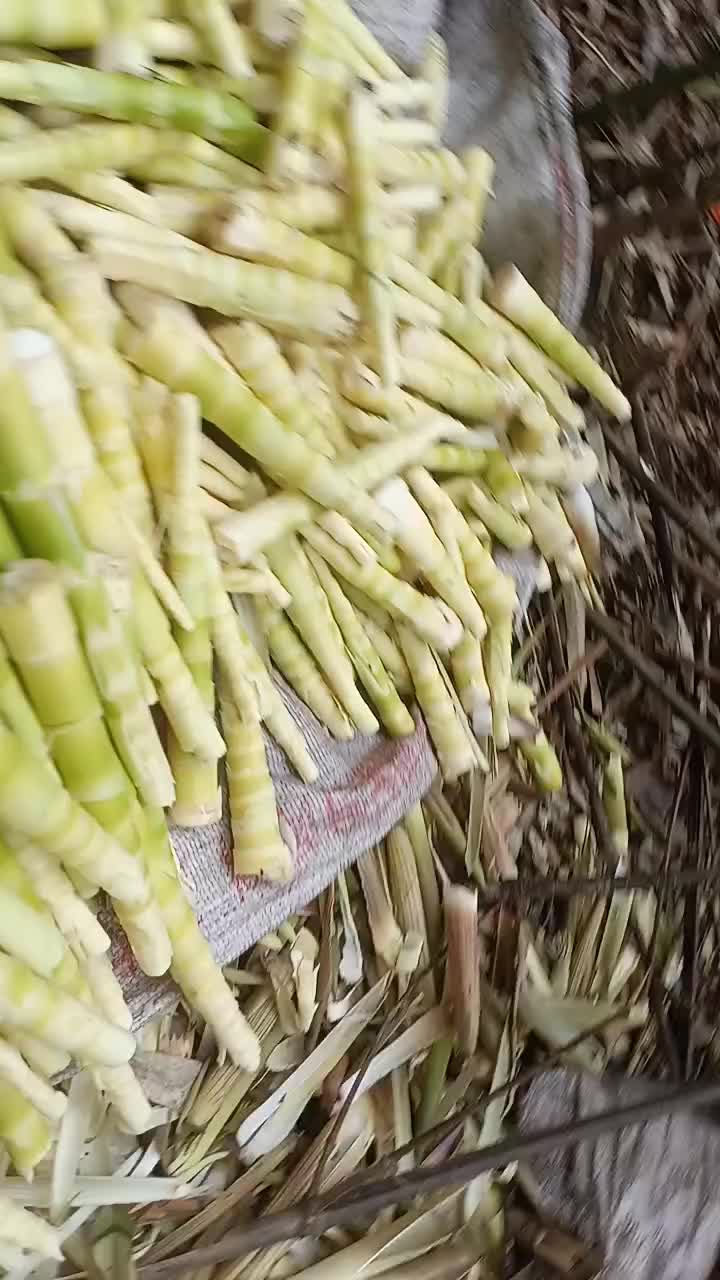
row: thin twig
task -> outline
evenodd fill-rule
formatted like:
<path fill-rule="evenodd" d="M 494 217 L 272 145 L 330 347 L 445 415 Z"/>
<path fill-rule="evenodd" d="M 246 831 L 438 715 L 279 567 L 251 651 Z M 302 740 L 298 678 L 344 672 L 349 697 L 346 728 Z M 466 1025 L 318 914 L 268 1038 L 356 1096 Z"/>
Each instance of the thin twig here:
<path fill-rule="evenodd" d="M 672 671 L 683 670 L 691 671 L 695 676 L 714 684 L 720 684 L 720 667 L 710 665 L 690 659 L 681 654 L 671 654 L 663 652 L 653 646 L 652 651 L 652 658 L 661 668 Z"/>
<path fill-rule="evenodd" d="M 603 424 L 603 434 L 608 447 L 625 469 L 642 489 L 665 509 L 671 517 L 707 551 L 711 556 L 720 561 L 720 543 L 700 520 L 690 514 L 688 507 L 677 499 L 672 492 L 652 476 L 642 458 L 624 447 L 614 430 Z"/>
<path fill-rule="evenodd" d="M 604 122 L 614 115 L 625 115 L 631 112 L 648 112 L 658 102 L 665 98 L 681 94 L 688 85 L 699 79 L 717 74 L 720 69 L 720 50 L 711 36 L 706 43 L 702 55 L 692 62 L 677 65 L 659 64 L 653 76 L 649 79 L 631 87 L 611 92 L 588 106 L 575 111 L 575 122 L 580 125 L 596 125 Z"/>
<path fill-rule="evenodd" d="M 599 227 L 594 239 L 594 249 L 598 262 L 627 238 L 641 238 L 656 230 L 667 236 L 678 235 L 686 228 L 696 228 L 698 222 L 720 198 L 720 175 L 714 172 L 699 181 L 694 195 L 683 194 L 669 201 L 654 201 L 650 208 L 639 213 L 631 212 L 618 215 Z"/>
<path fill-rule="evenodd" d="M 417 1196 L 461 1187 L 485 1172 L 522 1160 L 562 1150 L 604 1137 L 626 1127 L 657 1121 L 673 1113 L 707 1106 L 720 1100 L 720 1081 L 683 1085 L 631 1104 L 614 1108 L 564 1124 L 519 1137 L 512 1137 L 472 1152 L 462 1154 L 437 1165 L 410 1170 L 367 1184 L 356 1191 L 349 1190 L 340 1198 L 333 1192 L 334 1201 L 329 1207 L 325 1196 L 308 1199 L 289 1210 L 267 1216 L 230 1233 L 216 1245 L 188 1252 L 176 1258 L 138 1269 L 138 1278 L 154 1280 L 230 1260 L 249 1251 L 283 1240 L 320 1235 L 332 1227 L 370 1218 L 390 1205 L 412 1202 Z"/>
<path fill-rule="evenodd" d="M 678 552 L 675 557 L 678 568 L 682 569 L 698 581 L 716 598 L 720 598 L 720 577 L 710 571 L 702 564 L 682 553 Z"/>
<path fill-rule="evenodd" d="M 606 654 L 608 647 L 607 642 L 603 640 L 598 642 L 584 653 L 567 671 L 565 675 L 556 680 L 553 686 L 539 701 L 534 709 L 537 716 L 541 716 L 546 711 L 567 691 L 572 687 L 583 672 L 590 669 Z"/>
<path fill-rule="evenodd" d="M 585 614 L 589 625 L 606 638 L 611 647 L 629 663 L 643 681 L 668 703 L 680 718 L 703 739 L 720 752 L 720 731 L 713 722 L 699 712 L 673 685 L 669 684 L 660 667 L 634 646 L 615 623 L 611 622 L 605 615 L 596 610 L 588 608 Z"/>
<path fill-rule="evenodd" d="M 648 494 L 650 510 L 663 583 L 670 606 L 672 607 L 674 586 L 674 557 L 672 541 L 667 515 L 663 507 L 652 494 Z M 641 461 L 656 476 L 657 462 L 654 443 L 650 434 L 642 401 L 640 395 L 635 395 L 632 400 L 632 420 L 638 455 Z"/>
<path fill-rule="evenodd" d="M 478 890 L 480 907 L 488 906 L 495 902 L 540 901 L 558 898 L 563 900 L 583 896 L 589 897 L 611 895 L 617 892 L 670 890 L 679 892 L 690 891 L 701 885 L 711 884 L 720 881 L 720 866 L 701 869 L 686 869 L 661 873 L 649 873 L 636 872 L 621 876 L 609 874 L 586 877 L 573 876 L 562 881 L 551 877 L 523 878 L 501 881 Z"/>
<path fill-rule="evenodd" d="M 566 687 L 560 698 L 566 733 L 569 741 L 573 767 L 579 770 L 587 791 L 591 817 L 599 851 L 610 869 L 614 870 L 617 864 L 617 853 L 611 837 L 604 809 L 595 782 L 594 772 L 586 748 L 584 739 L 576 718 L 570 695 Z M 558 626 L 557 615 L 553 614 L 548 629 L 548 636 L 551 661 L 557 680 L 562 679 L 567 673 Z"/>

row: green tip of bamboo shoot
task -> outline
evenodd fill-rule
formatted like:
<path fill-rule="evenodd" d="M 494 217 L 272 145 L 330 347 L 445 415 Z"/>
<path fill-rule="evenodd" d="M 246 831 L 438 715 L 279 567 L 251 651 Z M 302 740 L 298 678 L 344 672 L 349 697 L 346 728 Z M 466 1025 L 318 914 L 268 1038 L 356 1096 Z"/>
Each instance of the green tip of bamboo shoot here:
<path fill-rule="evenodd" d="M 543 731 L 539 731 L 533 739 L 520 739 L 518 744 L 521 752 L 527 762 L 535 780 L 544 792 L 553 793 L 562 789 L 563 783 L 562 771 L 554 749 Z"/>
<path fill-rule="evenodd" d="M 627 398 L 590 354 L 560 322 L 514 265 L 506 264 L 496 274 L 489 295 L 490 304 L 525 332 L 554 360 L 583 386 L 621 422 L 631 418 L 631 407 Z"/>

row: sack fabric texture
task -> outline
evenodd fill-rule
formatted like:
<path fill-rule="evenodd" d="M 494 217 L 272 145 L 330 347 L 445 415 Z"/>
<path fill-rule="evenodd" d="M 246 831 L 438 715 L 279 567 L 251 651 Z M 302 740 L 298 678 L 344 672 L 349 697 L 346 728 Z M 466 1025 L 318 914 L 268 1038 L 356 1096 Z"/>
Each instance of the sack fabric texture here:
<path fill-rule="evenodd" d="M 720 1132 L 716 1115 L 703 1111 L 668 1114 L 650 1123 L 634 1125 L 570 1149 L 560 1150 L 530 1162 L 541 1191 L 544 1211 L 592 1247 L 599 1247 L 604 1255 L 599 1280 L 706 1280 L 720 1249 L 720 1197 L 717 1174 L 720 1163 Z M 654 1091 L 664 1087 L 647 1080 L 594 1075 L 557 1069 L 542 1074 L 531 1084 L 520 1105 L 520 1126 L 523 1134 L 561 1126 L 652 1097 Z"/>

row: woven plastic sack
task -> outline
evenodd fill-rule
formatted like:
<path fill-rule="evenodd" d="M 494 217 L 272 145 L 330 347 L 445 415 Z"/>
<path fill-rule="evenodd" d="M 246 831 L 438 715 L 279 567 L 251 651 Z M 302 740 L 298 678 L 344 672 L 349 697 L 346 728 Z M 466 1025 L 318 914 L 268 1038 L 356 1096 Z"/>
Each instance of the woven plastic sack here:
<path fill-rule="evenodd" d="M 714 1112 L 669 1113 L 650 1123 L 629 1126 L 573 1148 L 557 1150 L 531 1161 L 532 1172 L 539 1186 L 544 1212 L 602 1253 L 603 1266 L 596 1280 L 706 1280 L 720 1251 L 720 1196 L 717 1175 L 720 1159 L 720 1129 Z M 520 1103 L 520 1131 L 525 1134 L 571 1124 L 612 1109 L 649 1099 L 661 1087 L 654 1081 L 608 1075 L 600 1078 L 559 1069 L 545 1072 L 531 1084 Z"/>
<path fill-rule="evenodd" d="M 576 325 L 584 302 L 589 258 L 590 228 L 586 189 L 568 108 L 569 71 L 565 41 L 531 0 L 451 0 L 445 7 L 437 0 L 354 0 L 354 9 L 409 71 L 419 64 L 430 31 L 441 30 L 450 51 L 451 88 L 447 143 L 455 149 L 478 141 L 488 148 L 496 160 L 495 199 L 488 213 L 484 250 L 490 263 L 515 260 L 566 323 Z M 296 845 L 296 874 L 292 884 L 277 886 L 253 880 L 232 880 L 228 822 L 171 833 L 182 879 L 219 962 L 226 964 L 314 897 L 347 865 L 386 834 L 428 789 L 437 767 L 421 721 L 413 738 L 397 741 L 359 736 L 349 744 L 334 742 L 292 692 L 279 680 L 287 705 L 303 730 L 311 752 L 320 767 L 320 780 L 310 788 L 294 777 L 281 752 L 268 739 L 271 767 L 281 813 Z M 172 987 L 140 975 L 122 935 L 115 929 L 113 960 L 138 1023 L 165 1005 Z M 532 565 L 516 564 L 521 603 L 526 603 L 534 582 Z"/>

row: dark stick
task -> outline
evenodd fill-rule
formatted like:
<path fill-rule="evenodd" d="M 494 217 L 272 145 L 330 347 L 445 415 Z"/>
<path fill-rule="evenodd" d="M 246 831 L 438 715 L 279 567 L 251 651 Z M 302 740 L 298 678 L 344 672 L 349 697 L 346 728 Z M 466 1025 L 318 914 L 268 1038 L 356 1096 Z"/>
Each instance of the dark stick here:
<path fill-rule="evenodd" d="M 641 237 L 656 229 L 666 235 L 680 234 L 684 229 L 695 228 L 708 209 L 720 199 L 720 178 L 717 173 L 711 173 L 707 178 L 701 179 L 693 196 L 683 194 L 665 203 L 655 202 L 650 209 L 638 213 L 632 212 L 620 214 L 599 227 L 594 238 L 594 251 L 597 260 L 608 254 L 623 240 L 629 237 Z"/>
<path fill-rule="evenodd" d="M 630 664 L 644 682 L 672 707 L 675 712 L 702 738 L 720 752 L 720 730 L 669 683 L 659 666 L 648 658 L 629 641 L 617 625 L 597 610 L 588 608 L 585 613 L 589 625 L 606 638 L 612 648 Z"/>
<path fill-rule="evenodd" d="M 617 853 L 609 830 L 605 813 L 596 785 L 592 765 L 587 753 L 584 739 L 576 718 L 571 697 L 567 689 L 561 695 L 560 704 L 571 753 L 572 765 L 579 770 L 587 792 L 593 828 L 595 832 L 598 848 L 608 867 L 614 871 L 617 864 Z M 557 614 L 553 615 L 547 630 L 551 660 L 556 679 L 561 680 L 567 673 L 557 622 Z"/>
<path fill-rule="evenodd" d="M 607 653 L 607 642 L 603 640 L 597 643 L 585 652 L 567 671 L 539 701 L 534 709 L 535 714 L 539 717 L 555 703 L 563 693 L 570 689 L 582 672 L 591 668 Z"/>
<path fill-rule="evenodd" d="M 563 880 L 547 877 L 506 880 L 486 886 L 478 891 L 479 903 L 483 907 L 498 901 L 505 903 L 525 900 L 540 901 L 558 898 L 565 900 L 577 896 L 601 896 L 621 892 L 650 890 L 691 891 L 702 885 L 720 882 L 720 866 L 701 868 L 692 868 L 664 874 L 639 872 L 621 876 L 609 874 L 590 877 L 573 876 Z"/>
<path fill-rule="evenodd" d="M 435 1166 L 422 1167 L 368 1183 L 354 1191 L 334 1190 L 334 1202 L 328 1203 L 327 1197 L 314 1197 L 289 1210 L 267 1216 L 230 1233 L 219 1244 L 189 1251 L 183 1255 L 152 1265 L 138 1267 L 138 1278 L 153 1280 L 216 1264 L 279 1241 L 320 1235 L 331 1227 L 349 1223 L 357 1226 L 359 1217 L 368 1218 L 391 1205 L 412 1201 L 416 1196 L 463 1186 L 481 1174 L 519 1160 L 525 1160 L 592 1141 L 629 1126 L 655 1121 L 675 1112 L 706 1106 L 720 1100 L 720 1082 L 687 1084 L 632 1104 L 618 1107 L 528 1135 L 504 1139 L 485 1148 L 460 1155 Z"/>
<path fill-rule="evenodd" d="M 702 523 L 689 514 L 687 506 L 680 502 L 668 489 L 649 474 L 641 458 L 623 446 L 613 429 L 603 425 L 604 438 L 609 449 L 642 489 L 657 502 L 664 507 L 668 514 L 712 556 L 720 562 L 720 543 Z"/>
<path fill-rule="evenodd" d="M 700 57 L 691 63 L 676 65 L 660 64 L 652 77 L 632 87 L 611 92 L 590 105 L 575 112 L 575 120 L 577 125 L 596 125 L 606 121 L 614 114 L 625 114 L 631 111 L 647 111 L 664 98 L 681 94 L 687 85 L 698 79 L 716 74 L 720 69 L 720 50 L 712 40 L 707 40 Z"/>
<path fill-rule="evenodd" d="M 663 506 L 649 493 L 649 505 L 662 577 L 669 605 L 672 607 L 674 582 L 673 547 L 668 519 Z M 648 429 L 645 412 L 639 395 L 632 398 L 632 423 L 639 457 L 651 470 L 654 479 L 657 472 L 657 460 L 654 444 Z"/>
<path fill-rule="evenodd" d="M 720 577 L 712 573 L 703 565 L 678 551 L 675 558 L 678 567 L 693 577 L 708 591 L 716 598 L 720 598 Z M 702 674 L 699 664 L 695 669 L 698 674 Z M 717 677 L 712 676 L 706 677 L 712 679 Z"/>
<path fill-rule="evenodd" d="M 689 1080 L 692 1076 L 695 1046 L 694 1016 L 698 984 L 698 962 L 699 908 L 698 891 L 696 886 L 686 896 L 683 903 L 681 987 L 683 994 L 683 1009 L 686 1019 L 686 1036 L 684 1070 L 685 1078 Z M 703 801 L 703 745 L 695 739 L 691 744 L 689 775 L 690 801 L 687 822 L 688 852 L 696 869 L 700 866 L 702 855 L 701 846 L 704 826 L 702 813 Z"/>
<path fill-rule="evenodd" d="M 720 668 L 700 662 L 688 659 L 678 654 L 667 654 L 653 647 L 652 658 L 663 669 L 674 671 L 686 669 L 693 672 L 697 677 L 716 684 L 720 683 Z"/>

